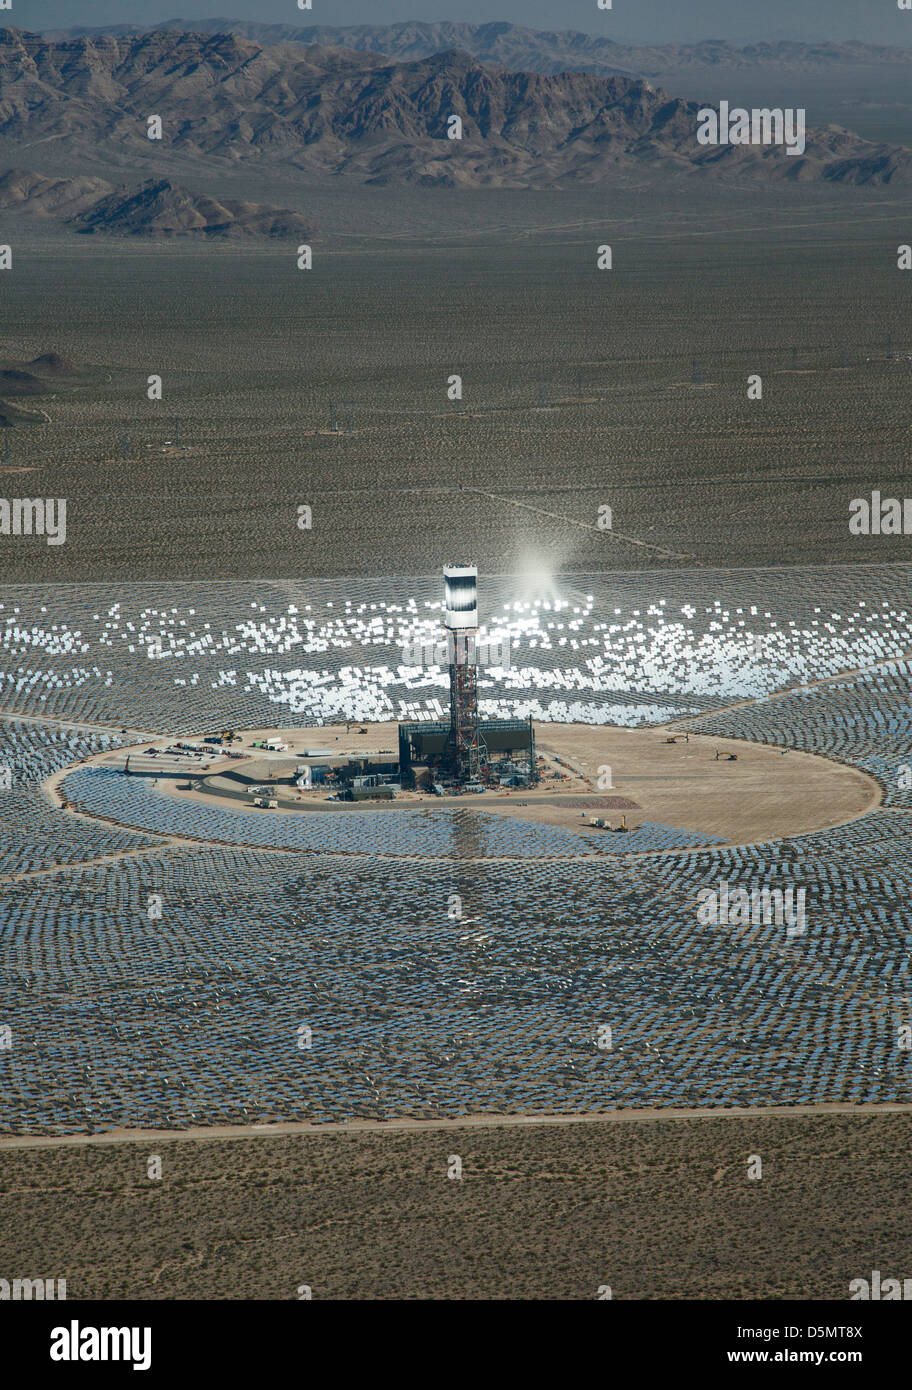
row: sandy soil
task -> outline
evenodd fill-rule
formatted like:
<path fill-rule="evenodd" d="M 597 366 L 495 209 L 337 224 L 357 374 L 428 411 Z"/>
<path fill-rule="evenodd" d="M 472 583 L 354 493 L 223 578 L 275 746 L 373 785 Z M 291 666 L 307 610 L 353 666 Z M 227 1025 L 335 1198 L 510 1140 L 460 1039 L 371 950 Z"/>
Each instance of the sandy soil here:
<path fill-rule="evenodd" d="M 41 1148 L 0 1147 L 0 1268 L 67 1278 L 67 1300 L 297 1299 L 305 1282 L 316 1300 L 597 1300 L 607 1284 L 614 1300 L 824 1299 L 846 1306 L 851 1280 L 877 1269 L 898 1277 L 908 1273 L 909 1113 L 820 1111 L 810 1118 L 796 1110 L 784 1115 L 741 1111 L 693 1119 L 678 1112 L 643 1119 L 622 1111 L 606 1123 L 529 1121 L 355 1130 L 353 1125 L 276 1135 L 270 1127 L 238 1139 L 153 1136 Z M 762 1157 L 762 1181 L 749 1181 L 748 1155 Z M 462 1180 L 448 1181 L 452 1154 L 461 1159 Z M 160 1179 L 149 1181 L 150 1156 L 161 1158 Z"/>
<path fill-rule="evenodd" d="M 676 734 L 664 727 L 631 730 L 607 726 L 545 724 L 536 726 L 537 749 L 544 762 L 542 783 L 533 791 L 495 791 L 454 801 L 416 793 L 400 795 L 392 802 L 330 803 L 325 789 L 299 793 L 284 787 L 285 803 L 269 813 L 249 806 L 250 815 L 293 814 L 319 808 L 360 815 L 365 809 L 401 812 L 416 806 L 437 810 L 456 806 L 563 827 L 593 838 L 609 832 L 591 828 L 591 817 L 601 817 L 618 827 L 622 811 L 578 806 L 580 798 L 623 797 L 636 807 L 622 812 L 630 829 L 647 820 L 716 836 L 729 843 L 742 844 L 803 833 L 840 824 L 872 811 L 882 800 L 877 781 L 860 771 L 815 755 L 734 740 L 694 734 Z M 251 761 L 210 759 L 210 792 L 192 793 L 177 790 L 187 779 L 159 778 L 157 791 L 184 800 L 192 796 L 209 805 L 243 809 L 247 803 L 226 797 L 233 784 L 217 774 L 234 770 L 266 780 L 270 771 L 281 777 L 308 751 L 330 749 L 335 758 L 398 751 L 397 724 L 383 724 L 245 730 L 236 749 L 250 753 Z M 287 752 L 271 754 L 252 749 L 252 743 L 279 736 L 290 746 Z M 122 766 L 126 749 L 94 760 Z M 610 787 L 598 785 L 605 780 L 604 768 L 610 769 Z M 187 772 L 199 777 L 199 766 Z"/>

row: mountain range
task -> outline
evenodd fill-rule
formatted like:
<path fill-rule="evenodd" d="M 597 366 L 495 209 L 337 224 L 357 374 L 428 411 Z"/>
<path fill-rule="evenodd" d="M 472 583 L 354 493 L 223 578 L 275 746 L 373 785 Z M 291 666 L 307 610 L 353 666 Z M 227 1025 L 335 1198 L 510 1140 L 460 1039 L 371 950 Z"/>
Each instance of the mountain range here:
<path fill-rule="evenodd" d="M 768 66 L 823 70 L 859 64 L 912 66 L 912 50 L 858 42 L 764 43 L 738 47 L 721 40 L 707 40 L 693 44 L 634 45 L 572 30 L 540 31 L 501 20 L 482 24 L 413 21 L 395 24 L 342 26 L 273 24 L 222 18 L 195 20 L 174 19 L 152 26 L 125 24 L 75 28 L 46 34 L 54 38 L 105 34 L 127 37 L 163 30 L 234 35 L 264 46 L 294 42 L 384 54 L 411 61 L 456 48 L 470 54 L 482 63 L 511 69 L 552 75 L 569 69 L 605 75 L 630 75 L 654 77 L 676 69 L 720 66 L 736 70 Z"/>
<path fill-rule="evenodd" d="M 150 180 L 135 189 L 114 185 L 98 177 L 55 178 L 15 168 L 0 176 L 0 210 L 13 209 L 64 221 L 70 227 L 83 234 L 106 233 L 135 236 L 245 238 L 251 236 L 300 238 L 313 236 L 313 229 L 301 214 L 244 201 L 221 200 L 193 192 L 167 179 Z"/>
<path fill-rule="evenodd" d="M 896 145 L 874 144 L 836 126 L 808 131 L 806 153 L 793 158 L 777 147 L 697 144 L 699 103 L 669 96 L 642 78 L 569 72 L 548 75 L 487 67 L 466 52 L 450 50 L 414 61 L 391 60 L 377 53 L 299 43 L 266 47 L 233 35 L 155 30 L 133 37 L 83 36 L 57 42 L 8 27 L 0 32 L 0 140 L 8 147 L 37 147 L 70 167 L 82 152 L 91 154 L 95 171 L 104 157 L 141 160 L 148 169 L 162 150 L 195 160 L 254 168 L 258 162 L 315 175 L 341 175 L 360 182 L 458 186 L 547 187 L 608 183 L 621 172 L 660 171 L 759 181 L 802 180 L 881 184 L 910 178 L 912 151 Z M 163 141 L 148 139 L 148 120 L 155 114 L 162 119 Z M 252 205 L 242 216 L 277 218 L 281 212 Z M 463 139 L 446 138 L 451 116 L 461 118 Z"/>

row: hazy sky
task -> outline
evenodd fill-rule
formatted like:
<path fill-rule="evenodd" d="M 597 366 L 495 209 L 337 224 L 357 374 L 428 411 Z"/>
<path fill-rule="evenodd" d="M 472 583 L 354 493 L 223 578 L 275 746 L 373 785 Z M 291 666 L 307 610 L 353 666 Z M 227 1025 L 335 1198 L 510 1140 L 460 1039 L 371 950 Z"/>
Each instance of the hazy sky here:
<path fill-rule="evenodd" d="M 359 23 L 384 24 L 412 19 L 480 22 L 501 19 L 534 28 L 554 29 L 573 28 L 625 40 L 635 39 L 659 42 L 723 38 L 742 43 L 763 39 L 858 39 L 912 47 L 912 11 L 899 11 L 896 0 L 615 0 L 612 11 L 599 11 L 595 0 L 451 0 L 312 0 L 313 10 L 301 13 L 295 0 L 93 0 L 12 0 L 12 10 L 0 12 L 1 23 L 36 30 L 94 24 L 124 23 L 149 24 L 173 18 L 176 13 L 191 18 L 227 17 L 270 22 L 341 25 Z"/>

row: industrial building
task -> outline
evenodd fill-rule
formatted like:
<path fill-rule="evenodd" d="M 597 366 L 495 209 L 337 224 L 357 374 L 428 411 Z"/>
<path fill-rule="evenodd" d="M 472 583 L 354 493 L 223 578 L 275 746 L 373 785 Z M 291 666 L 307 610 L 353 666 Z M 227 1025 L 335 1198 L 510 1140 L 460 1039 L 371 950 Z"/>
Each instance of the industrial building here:
<path fill-rule="evenodd" d="M 449 784 L 468 786 L 530 786 L 536 779 L 536 759 L 534 730 L 531 719 L 477 721 L 477 773 L 460 783 L 453 768 L 451 724 L 446 722 L 414 722 L 399 724 L 399 769 L 402 786 L 411 785 L 422 768 L 427 769 L 438 786 Z"/>

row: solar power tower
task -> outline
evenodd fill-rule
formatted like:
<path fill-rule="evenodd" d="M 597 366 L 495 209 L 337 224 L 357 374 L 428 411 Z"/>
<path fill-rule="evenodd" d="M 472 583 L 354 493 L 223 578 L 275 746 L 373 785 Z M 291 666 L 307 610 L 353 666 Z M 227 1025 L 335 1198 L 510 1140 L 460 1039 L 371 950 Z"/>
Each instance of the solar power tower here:
<path fill-rule="evenodd" d="M 450 665 L 450 729 L 447 746 L 447 759 L 457 780 L 461 782 L 471 782 L 480 779 L 481 745 L 478 726 L 476 651 L 476 636 L 478 628 L 477 593 L 477 566 L 445 566 L 445 624 Z"/>

